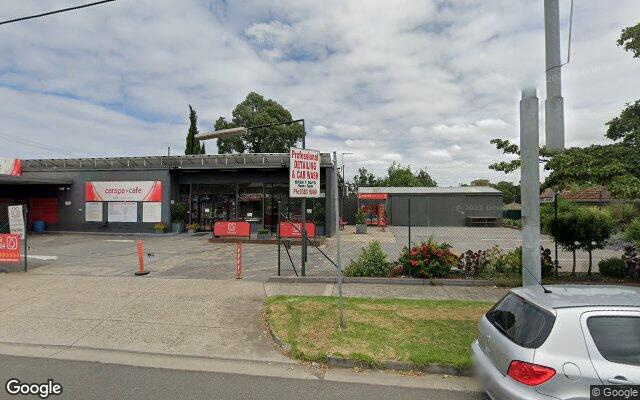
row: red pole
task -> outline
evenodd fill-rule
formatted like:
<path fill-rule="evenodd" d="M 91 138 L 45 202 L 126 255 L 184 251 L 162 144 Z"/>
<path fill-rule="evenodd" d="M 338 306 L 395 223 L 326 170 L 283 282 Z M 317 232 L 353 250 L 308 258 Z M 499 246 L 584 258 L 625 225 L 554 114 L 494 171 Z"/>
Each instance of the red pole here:
<path fill-rule="evenodd" d="M 242 279 L 242 249 L 241 242 L 237 242 L 236 245 L 236 279 Z"/>
<path fill-rule="evenodd" d="M 144 256 L 143 245 L 142 240 L 139 239 L 137 243 L 138 259 L 139 265 L 139 269 L 136 273 L 135 271 L 135 276 L 140 276 L 148 274 L 150 272 L 144 270 Z"/>

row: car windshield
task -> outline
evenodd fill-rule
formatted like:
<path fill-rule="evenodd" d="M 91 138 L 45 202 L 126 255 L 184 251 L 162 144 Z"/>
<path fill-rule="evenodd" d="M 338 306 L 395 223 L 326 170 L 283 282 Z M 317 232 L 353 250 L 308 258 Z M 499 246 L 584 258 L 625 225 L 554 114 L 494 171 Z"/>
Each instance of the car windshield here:
<path fill-rule="evenodd" d="M 549 335 L 555 321 L 555 316 L 517 295 L 511 293 L 506 296 L 486 314 L 487 319 L 506 336 L 515 343 L 523 347 L 532 348 L 536 348 L 542 345 Z"/>
<path fill-rule="evenodd" d="M 599 351 L 604 358 L 612 362 L 634 365 L 640 365 L 640 318 L 636 317 L 610 316 L 599 316 L 595 317 L 590 317 L 587 321 L 589 331 Z"/>

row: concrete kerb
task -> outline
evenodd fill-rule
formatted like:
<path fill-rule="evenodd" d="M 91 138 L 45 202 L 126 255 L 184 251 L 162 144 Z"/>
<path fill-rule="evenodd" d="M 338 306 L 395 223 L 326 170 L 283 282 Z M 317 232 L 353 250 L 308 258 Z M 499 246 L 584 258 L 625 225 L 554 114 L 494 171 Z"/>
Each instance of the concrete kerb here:
<path fill-rule="evenodd" d="M 343 283 L 347 284 L 351 283 L 360 284 L 377 284 L 400 285 L 437 286 L 470 286 L 474 287 L 489 286 L 496 286 L 495 282 L 489 280 L 471 279 L 429 279 L 407 278 L 377 278 L 355 277 L 345 277 Z M 338 277 L 295 277 L 273 276 L 267 280 L 271 283 L 315 283 L 338 284 Z"/>
<path fill-rule="evenodd" d="M 326 362 L 329 368 L 338 368 L 349 369 L 358 368 L 376 370 L 401 371 L 406 372 L 415 371 L 427 374 L 459 376 L 468 377 L 472 376 L 472 370 L 468 368 L 464 369 L 458 369 L 452 366 L 443 364 L 431 363 L 426 365 L 418 366 L 410 362 L 392 360 L 388 360 L 373 364 L 365 361 L 339 357 L 328 355 Z M 265 323 L 267 326 L 267 330 L 276 345 L 280 348 L 282 352 L 289 356 L 291 355 L 291 345 L 277 336 L 265 318 Z"/>

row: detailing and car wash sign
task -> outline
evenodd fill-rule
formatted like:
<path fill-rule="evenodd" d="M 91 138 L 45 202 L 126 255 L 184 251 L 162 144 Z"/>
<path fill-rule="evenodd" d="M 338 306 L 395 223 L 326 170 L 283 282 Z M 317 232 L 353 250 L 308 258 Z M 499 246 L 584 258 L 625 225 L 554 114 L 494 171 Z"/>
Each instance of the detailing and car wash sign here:
<path fill-rule="evenodd" d="M 111 201 L 124 202 L 128 201 L 135 202 L 157 202 L 162 201 L 162 181 L 87 181 L 85 184 L 85 199 L 87 202 L 102 201 Z"/>
<path fill-rule="evenodd" d="M 305 150 L 294 148 L 290 148 L 290 179 L 289 183 L 290 189 L 289 197 L 294 198 L 320 197 L 320 152 L 312 150 Z"/>
<path fill-rule="evenodd" d="M 21 250 L 20 242 L 21 240 L 19 235 L 15 234 L 0 234 L 0 262 L 16 262 L 20 261 L 20 248 Z"/>
<path fill-rule="evenodd" d="M 17 159 L 4 158 L 0 157 L 0 175 L 5 175 L 20 176 L 22 172 L 21 160 Z"/>

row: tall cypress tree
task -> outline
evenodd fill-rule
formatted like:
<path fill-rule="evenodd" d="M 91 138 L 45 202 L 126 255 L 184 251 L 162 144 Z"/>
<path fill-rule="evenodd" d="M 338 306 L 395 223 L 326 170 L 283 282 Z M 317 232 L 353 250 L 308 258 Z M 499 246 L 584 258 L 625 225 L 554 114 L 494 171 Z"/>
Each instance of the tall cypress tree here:
<path fill-rule="evenodd" d="M 186 139 L 185 155 L 196 154 L 205 154 L 205 145 L 196 139 L 195 140 L 195 135 L 198 134 L 197 123 L 197 114 L 190 104 L 189 107 L 189 118 L 190 124 Z"/>

